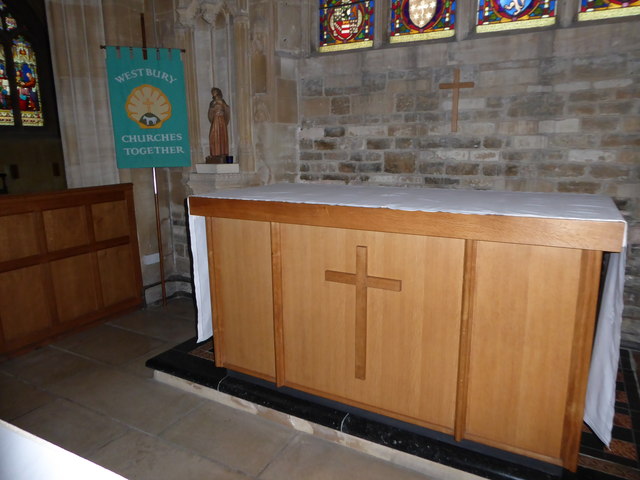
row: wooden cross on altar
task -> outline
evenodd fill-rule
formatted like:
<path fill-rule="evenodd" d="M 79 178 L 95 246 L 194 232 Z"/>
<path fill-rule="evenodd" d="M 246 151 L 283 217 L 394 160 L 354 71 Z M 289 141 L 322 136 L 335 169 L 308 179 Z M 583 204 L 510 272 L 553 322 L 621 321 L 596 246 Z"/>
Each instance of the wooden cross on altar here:
<path fill-rule="evenodd" d="M 473 82 L 460 82 L 460 71 L 457 67 L 454 70 L 454 79 L 453 83 L 443 83 L 439 85 L 440 89 L 453 89 L 452 105 L 451 120 L 451 124 L 452 132 L 457 132 L 458 109 L 459 95 L 460 89 L 465 88 L 473 88 L 476 84 Z"/>
<path fill-rule="evenodd" d="M 325 280 L 327 281 L 347 284 L 356 286 L 356 310 L 355 333 L 355 377 L 364 380 L 366 375 L 366 354 L 367 332 L 367 288 L 375 288 L 399 292 L 402 288 L 402 284 L 401 280 L 397 280 L 371 276 L 368 275 L 368 269 L 367 246 L 356 246 L 356 274 L 350 273 L 325 270 Z"/>

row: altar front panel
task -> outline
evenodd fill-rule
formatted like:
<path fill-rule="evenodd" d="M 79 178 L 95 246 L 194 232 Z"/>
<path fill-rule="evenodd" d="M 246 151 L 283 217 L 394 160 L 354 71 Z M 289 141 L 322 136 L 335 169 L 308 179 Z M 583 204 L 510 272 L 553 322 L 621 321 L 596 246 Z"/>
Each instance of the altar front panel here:
<path fill-rule="evenodd" d="M 583 267 L 584 252 L 576 249 L 478 242 L 475 264 L 469 325 L 470 336 L 468 390 L 464 438 L 535 457 L 549 462 L 561 464 L 568 442 L 577 441 L 575 429 L 569 423 L 577 410 L 582 412 L 586 375 L 575 370 L 587 363 L 593 331 L 592 317 L 598 292 L 585 299 L 589 285 L 597 285 L 599 272 L 599 255 L 595 263 L 598 267 L 587 275 Z M 591 312 L 587 321 L 581 316 L 587 311 Z M 582 345 L 578 338 L 586 338 L 587 345 Z"/>
<path fill-rule="evenodd" d="M 465 241 L 460 240 L 353 230 L 282 224 L 281 235 L 285 385 L 449 433 L 453 431 L 454 425 Z M 358 331 L 356 324 L 356 285 L 327 280 L 326 271 L 356 273 L 357 249 L 366 247 L 367 275 L 401 283 L 400 291 L 369 287 L 366 293 L 366 358 L 363 379 L 356 374 Z"/>
<path fill-rule="evenodd" d="M 270 224 L 265 222 L 215 218 L 209 220 L 211 251 L 212 284 L 211 292 L 213 300 L 217 363 L 222 366 L 273 381 L 275 377 L 275 361 L 273 315 Z"/>

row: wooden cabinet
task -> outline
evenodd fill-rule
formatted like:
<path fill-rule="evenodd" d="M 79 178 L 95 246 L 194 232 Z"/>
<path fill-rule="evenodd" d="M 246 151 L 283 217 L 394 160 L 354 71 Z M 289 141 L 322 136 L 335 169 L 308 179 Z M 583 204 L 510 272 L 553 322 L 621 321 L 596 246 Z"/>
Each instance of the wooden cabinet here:
<path fill-rule="evenodd" d="M 112 314 L 135 308 L 143 303 L 140 267 L 133 201 L 132 184 L 124 184 L 31 195 L 11 195 L 0 198 L 0 327 L 0 353 L 12 352 L 44 341 L 56 335 Z"/>
<path fill-rule="evenodd" d="M 577 459 L 603 251 L 620 250 L 625 223 L 487 215 L 467 215 L 277 201 L 252 201 L 247 199 L 191 197 L 191 213 L 206 217 L 216 358 L 219 365 L 297 389 L 452 435 L 457 440 L 470 440 L 576 470 Z"/>

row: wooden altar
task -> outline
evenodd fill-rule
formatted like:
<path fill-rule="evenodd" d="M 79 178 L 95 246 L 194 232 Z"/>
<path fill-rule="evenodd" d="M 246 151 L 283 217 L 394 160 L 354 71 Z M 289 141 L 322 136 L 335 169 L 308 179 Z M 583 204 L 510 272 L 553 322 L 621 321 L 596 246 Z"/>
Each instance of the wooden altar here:
<path fill-rule="evenodd" d="M 206 217 L 216 365 L 444 433 L 576 470 L 603 252 L 621 251 L 625 225 L 611 200 L 599 198 L 595 209 L 607 218 L 572 218 L 572 213 L 554 217 L 538 216 L 536 210 L 504 214 L 491 212 L 512 207 L 525 197 L 510 193 L 490 210 L 474 204 L 468 210 L 416 209 L 426 191 L 414 190 L 410 195 L 417 196 L 408 207 L 357 206 L 357 202 L 330 205 L 313 198 L 314 185 L 290 186 L 303 200 L 280 199 L 277 188 L 258 200 L 233 192 L 220 198 L 190 197 L 191 214 Z M 570 210 L 580 196 L 554 196 L 548 205 Z M 384 196 L 398 189 L 367 187 L 362 194 Z M 492 202 L 497 192 L 473 192 Z M 357 187 L 345 187 L 352 197 Z"/>

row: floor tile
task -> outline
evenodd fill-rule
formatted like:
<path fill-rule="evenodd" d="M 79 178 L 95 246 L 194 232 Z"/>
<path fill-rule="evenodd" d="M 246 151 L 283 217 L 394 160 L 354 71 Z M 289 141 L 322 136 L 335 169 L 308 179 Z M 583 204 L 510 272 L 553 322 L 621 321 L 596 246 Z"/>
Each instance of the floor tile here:
<path fill-rule="evenodd" d="M 251 475 L 257 475 L 282 449 L 295 434 L 292 430 L 259 417 L 211 402 L 205 405 L 179 421 L 164 433 L 162 437 L 172 442 L 183 446 L 211 459 L 224 464 L 235 470 L 239 470 Z"/>
<path fill-rule="evenodd" d="M 56 347 L 113 365 L 122 365 L 162 345 L 162 341 L 122 329 L 107 325 L 101 325 L 68 337 L 54 344 Z"/>
<path fill-rule="evenodd" d="M 161 310 L 157 308 L 153 309 L 140 310 L 118 318 L 108 323 L 108 325 L 114 326 L 168 342 L 170 342 L 175 345 L 191 338 L 197 334 L 195 318 L 195 314 L 189 319 L 166 314 Z"/>
<path fill-rule="evenodd" d="M 122 365 L 121 368 L 135 375 L 145 378 L 153 378 L 153 370 L 145 365 L 148 360 L 166 351 L 173 344 L 169 343 L 163 343 L 163 345 L 148 352 L 143 355 L 132 360 Z"/>
<path fill-rule="evenodd" d="M 196 311 L 195 300 L 190 297 L 184 297 L 182 298 L 175 298 L 168 301 L 166 306 L 157 306 L 151 307 L 147 310 L 154 312 L 160 310 L 162 313 L 195 321 L 196 317 Z"/>
<path fill-rule="evenodd" d="M 214 479 L 219 480 L 241 480 L 249 478 L 195 454 L 169 444 L 157 438 L 138 432 L 132 431 L 126 435 L 110 443 L 89 457 L 90 460 L 131 480 L 173 480 L 177 479 L 186 480 Z"/>
<path fill-rule="evenodd" d="M 50 402 L 55 398 L 43 391 L 16 378 L 0 372 L 0 418 L 6 421 L 10 421 Z"/>
<path fill-rule="evenodd" d="M 81 456 L 85 456 L 124 434 L 128 431 L 126 426 L 105 416 L 63 399 L 58 399 L 26 414 L 16 419 L 11 423 L 35 435 Z"/>
<path fill-rule="evenodd" d="M 51 391 L 55 394 L 102 413 L 149 433 L 156 434 L 163 430 L 203 402 L 203 400 L 149 379 L 140 378 L 107 366 L 88 373 L 81 373 L 65 381 L 59 382 L 51 387 Z"/>
<path fill-rule="evenodd" d="M 93 361 L 69 352 L 59 350 L 50 346 L 33 351 L 2 364 L 1 368 L 10 373 L 35 385 L 46 387 L 46 386 L 65 379 L 78 373 L 96 368 L 99 364 Z"/>
<path fill-rule="evenodd" d="M 268 467 L 259 477 L 262 480 L 301 479 L 310 480 L 386 480 L 390 479 L 399 480 L 424 480 L 429 478 L 419 473 L 408 470 L 332 443 L 317 439 L 307 435 L 299 435 Z"/>

